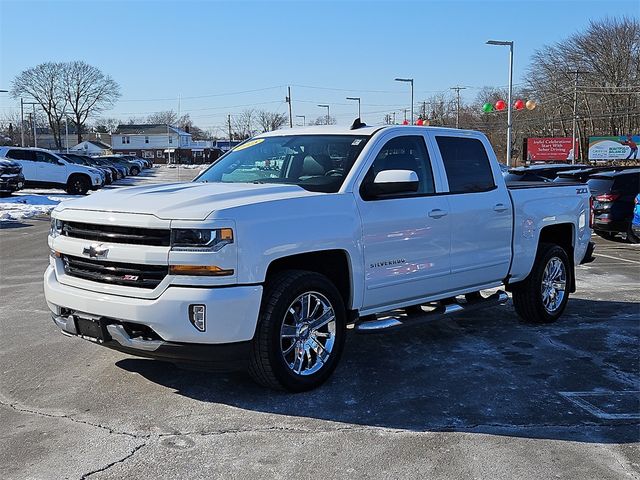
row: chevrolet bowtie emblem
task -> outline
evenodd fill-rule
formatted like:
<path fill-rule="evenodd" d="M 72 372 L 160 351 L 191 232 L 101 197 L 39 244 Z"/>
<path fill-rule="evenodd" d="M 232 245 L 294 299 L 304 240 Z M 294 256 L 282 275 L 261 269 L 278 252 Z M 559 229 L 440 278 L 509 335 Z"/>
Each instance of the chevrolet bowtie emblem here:
<path fill-rule="evenodd" d="M 83 255 L 87 255 L 91 258 L 106 258 L 109 251 L 109 248 L 104 247 L 100 244 L 94 244 L 83 249 Z"/>

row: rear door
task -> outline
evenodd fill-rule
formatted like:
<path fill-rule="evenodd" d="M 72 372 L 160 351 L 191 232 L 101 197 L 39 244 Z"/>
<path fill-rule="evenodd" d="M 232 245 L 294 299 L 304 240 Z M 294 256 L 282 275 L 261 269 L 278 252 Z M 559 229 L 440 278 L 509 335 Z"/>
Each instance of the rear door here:
<path fill-rule="evenodd" d="M 489 147 L 485 145 L 482 139 L 471 136 L 457 136 L 441 134 L 434 134 L 432 140 L 441 158 L 448 185 L 448 199 L 451 212 L 451 279 L 454 290 L 478 287 L 501 281 L 507 275 L 511 259 L 512 227 L 512 208 L 510 196 L 502 178 L 495 179 L 501 174 L 495 161 L 495 172 L 487 152 Z"/>

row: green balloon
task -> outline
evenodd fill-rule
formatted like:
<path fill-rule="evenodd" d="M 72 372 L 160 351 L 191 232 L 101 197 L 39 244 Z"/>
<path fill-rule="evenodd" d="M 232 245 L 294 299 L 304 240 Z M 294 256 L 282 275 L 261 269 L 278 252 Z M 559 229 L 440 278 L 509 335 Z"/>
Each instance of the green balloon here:
<path fill-rule="evenodd" d="M 493 105 L 490 103 L 485 103 L 482 108 L 482 109 L 485 113 L 489 113 L 489 112 L 493 111 Z"/>

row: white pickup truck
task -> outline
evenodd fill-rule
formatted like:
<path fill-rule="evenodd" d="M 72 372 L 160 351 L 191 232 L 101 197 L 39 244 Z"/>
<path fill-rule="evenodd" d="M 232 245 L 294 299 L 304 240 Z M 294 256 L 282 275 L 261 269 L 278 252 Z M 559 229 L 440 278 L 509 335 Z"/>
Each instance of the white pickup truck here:
<path fill-rule="evenodd" d="M 78 336 L 130 354 L 225 369 L 245 367 L 260 384 L 296 392 L 316 387 L 329 377 L 341 356 L 348 327 L 358 332 L 379 332 L 419 324 L 435 316 L 504 303 L 509 299 L 500 286 L 511 292 L 517 313 L 528 322 L 552 322 L 560 316 L 575 285 L 574 266 L 592 259 L 590 194 L 585 184 L 520 183 L 507 187 L 488 139 L 476 131 L 410 126 L 367 127 L 357 121 L 350 128 L 320 127 L 270 132 L 248 140 L 219 159 L 190 183 L 143 186 L 119 189 L 60 204 L 52 213 L 50 237 L 51 261 L 44 277 L 45 295 L 54 320 L 64 334 Z M 279 170 L 262 169 L 265 159 L 282 158 Z"/>

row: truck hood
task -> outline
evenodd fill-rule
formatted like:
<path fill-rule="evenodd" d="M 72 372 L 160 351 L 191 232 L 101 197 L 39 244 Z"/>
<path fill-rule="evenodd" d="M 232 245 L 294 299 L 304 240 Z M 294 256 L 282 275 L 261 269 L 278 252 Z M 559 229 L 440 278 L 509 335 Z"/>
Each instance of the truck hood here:
<path fill-rule="evenodd" d="M 246 205 L 284 199 L 318 195 L 323 194 L 307 191 L 300 187 L 292 185 L 277 185 L 230 183 L 194 183 L 165 184 L 134 187 L 100 191 L 77 200 L 73 200 L 62 203 L 56 210 L 70 209 L 92 211 L 102 211 L 153 215 L 161 219 L 178 220 L 204 220 L 214 211 Z"/>

